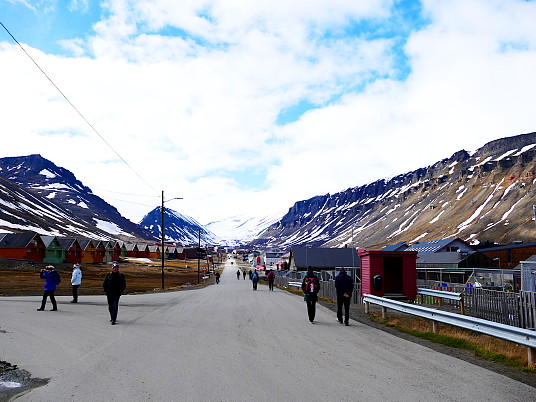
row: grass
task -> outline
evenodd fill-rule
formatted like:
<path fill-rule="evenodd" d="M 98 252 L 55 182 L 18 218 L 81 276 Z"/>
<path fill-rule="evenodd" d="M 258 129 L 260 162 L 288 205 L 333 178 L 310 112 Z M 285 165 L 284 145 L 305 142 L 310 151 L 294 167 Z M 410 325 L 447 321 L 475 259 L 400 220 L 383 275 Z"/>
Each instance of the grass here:
<path fill-rule="evenodd" d="M 445 324 L 440 324 L 440 333 L 434 333 L 430 331 L 432 324 L 430 321 L 419 317 L 391 316 L 385 319 L 381 319 L 381 313 L 370 313 L 371 320 L 387 325 L 407 334 L 451 347 L 471 351 L 478 357 L 504 365 L 524 372 L 536 374 L 536 366 L 528 367 L 527 347 L 483 334 Z"/>

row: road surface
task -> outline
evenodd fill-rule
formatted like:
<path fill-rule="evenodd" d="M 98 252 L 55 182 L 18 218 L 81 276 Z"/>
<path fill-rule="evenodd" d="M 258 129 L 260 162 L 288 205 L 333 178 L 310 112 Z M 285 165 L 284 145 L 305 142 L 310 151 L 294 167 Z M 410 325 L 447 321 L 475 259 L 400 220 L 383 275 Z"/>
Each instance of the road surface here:
<path fill-rule="evenodd" d="M 0 300 L 0 358 L 28 371 L 35 377 L 50 379 L 48 384 L 18 396 L 17 401 L 439 401 L 527 401 L 536 399 L 536 388 L 354 321 L 348 327 L 338 324 L 332 311 L 318 305 L 316 324 L 309 324 L 303 298 L 278 289 L 272 292 L 262 285 L 254 292 L 250 281 L 236 278 L 237 265 L 225 265 L 220 284 L 196 290 L 123 296 L 119 306 L 118 325 L 110 325 L 105 296 L 81 296 L 78 304 L 71 304 L 68 297 L 59 297 L 58 312 L 37 312 L 40 297 L 8 297 Z"/>

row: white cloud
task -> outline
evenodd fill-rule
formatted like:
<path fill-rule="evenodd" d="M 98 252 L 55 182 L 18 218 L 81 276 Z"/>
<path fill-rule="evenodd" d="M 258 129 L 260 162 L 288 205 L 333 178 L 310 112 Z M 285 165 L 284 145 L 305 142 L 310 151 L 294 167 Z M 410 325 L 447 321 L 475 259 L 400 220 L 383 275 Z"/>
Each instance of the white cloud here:
<path fill-rule="evenodd" d="M 169 206 L 203 223 L 246 212 L 263 216 L 289 207 L 295 202 L 312 196 L 339 191 L 430 164 L 461 149 L 472 150 L 493 139 L 534 131 L 536 49 L 535 2 L 511 1 L 422 1 L 427 24 L 414 28 L 404 48 L 411 73 L 403 80 L 396 80 L 399 59 L 394 48 L 401 38 L 395 35 L 348 35 L 343 33 L 362 18 L 377 23 L 388 17 L 391 1 L 312 1 L 307 4 L 289 1 L 146 1 L 130 2 L 110 0 L 107 19 L 96 23 L 94 37 L 82 36 L 61 42 L 74 53 L 69 57 L 48 55 L 25 45 L 34 58 L 106 140 L 149 185 L 138 178 L 73 111 L 17 46 L 0 41 L 0 64 L 4 67 L 0 82 L 4 95 L 0 100 L 0 134 L 18 141 L 4 141 L 0 157 L 38 153 L 73 172 L 80 180 L 117 207 L 127 217 L 136 221 L 157 204 L 162 188 L 169 197 L 184 197 Z M 266 169 L 268 187 L 261 191 L 248 191 L 225 172 L 236 170 L 254 171 Z M 317 106 L 295 122 L 282 126 L 275 124 L 280 111 L 304 101 Z M 123 197 L 100 190 L 153 195 L 149 197 Z M 119 202 L 120 197 L 142 205 Z"/>

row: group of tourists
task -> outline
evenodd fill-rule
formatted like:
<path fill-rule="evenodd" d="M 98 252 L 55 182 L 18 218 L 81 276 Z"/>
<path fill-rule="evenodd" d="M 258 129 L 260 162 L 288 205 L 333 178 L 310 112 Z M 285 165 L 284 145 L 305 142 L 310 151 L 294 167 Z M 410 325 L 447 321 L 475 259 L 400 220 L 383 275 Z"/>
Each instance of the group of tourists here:
<path fill-rule="evenodd" d="M 337 321 L 342 324 L 349 325 L 349 309 L 354 286 L 353 280 L 346 272 L 346 271 L 343 267 L 339 272 L 335 279 L 335 284 L 337 296 Z M 313 268 L 309 266 L 305 277 L 302 282 L 301 288 L 304 293 L 304 300 L 306 301 L 307 307 L 308 317 L 311 324 L 314 324 L 314 322 L 316 311 L 316 303 L 318 299 L 318 293 L 320 290 L 320 282 L 318 278 L 314 273 Z M 344 322 L 343 319 L 343 306 L 344 308 Z"/>
<path fill-rule="evenodd" d="M 118 310 L 119 300 L 126 287 L 126 282 L 125 275 L 119 271 L 119 266 L 115 261 L 112 265 L 112 271 L 107 274 L 104 280 L 103 285 L 104 292 L 106 293 L 111 324 L 116 325 Z M 45 280 L 44 285 L 44 292 L 40 308 L 36 311 L 44 311 L 45 309 L 47 298 L 49 298 L 52 305 L 51 311 L 57 311 L 57 303 L 55 297 L 55 292 L 58 286 L 61 282 L 61 278 L 59 274 L 51 264 L 40 270 L 40 278 Z M 82 272 L 79 264 L 74 264 L 71 277 L 72 297 L 71 303 L 78 303 L 78 289 L 82 282 Z"/>
<path fill-rule="evenodd" d="M 103 289 L 106 294 L 111 325 L 116 325 L 120 297 L 126 288 L 126 282 L 125 275 L 119 271 L 119 266 L 115 261 L 112 265 L 112 271 L 107 274 L 103 283 Z M 349 325 L 349 309 L 354 286 L 352 278 L 342 268 L 335 279 L 335 284 L 337 296 L 337 321 L 342 324 Z M 306 304 L 309 321 L 313 324 L 316 313 L 316 304 L 320 287 L 320 281 L 314 273 L 313 268 L 309 266 L 301 286 Z M 51 311 L 58 311 L 55 296 L 55 292 L 62 278 L 51 264 L 40 271 L 40 278 L 45 280 L 44 289 L 41 305 L 38 311 L 44 311 L 48 297 L 52 305 Z M 78 290 L 82 281 L 82 272 L 79 264 L 74 264 L 71 277 L 72 297 L 71 303 L 78 303 Z M 256 268 L 254 271 L 249 270 L 249 278 L 252 282 L 254 291 L 257 290 L 260 276 Z M 274 290 L 275 273 L 270 269 L 267 274 L 268 283 L 270 292 Z M 240 278 L 241 272 L 239 268 L 236 273 L 238 281 Z M 219 283 L 219 271 L 216 275 L 216 283 Z M 245 280 L 246 273 L 245 269 L 242 273 Z M 344 320 L 343 317 L 343 306 L 344 308 Z"/>

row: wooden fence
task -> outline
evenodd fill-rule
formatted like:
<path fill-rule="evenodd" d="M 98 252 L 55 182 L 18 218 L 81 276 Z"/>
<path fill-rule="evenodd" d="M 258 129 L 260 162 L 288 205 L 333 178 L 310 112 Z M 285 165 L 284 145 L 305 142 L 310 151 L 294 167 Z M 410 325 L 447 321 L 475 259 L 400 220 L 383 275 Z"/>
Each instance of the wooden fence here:
<path fill-rule="evenodd" d="M 439 286 L 434 282 L 418 280 L 418 287 L 434 289 L 459 293 L 464 293 L 465 314 L 476 317 L 495 322 L 527 329 L 536 329 L 536 292 L 521 291 L 518 293 L 485 289 L 480 287 L 469 287 L 462 284 L 446 284 L 449 286 Z M 437 304 L 442 303 L 459 309 L 459 302 L 450 300 L 445 300 L 441 301 L 437 298 L 431 297 L 423 297 L 423 304 Z"/>

